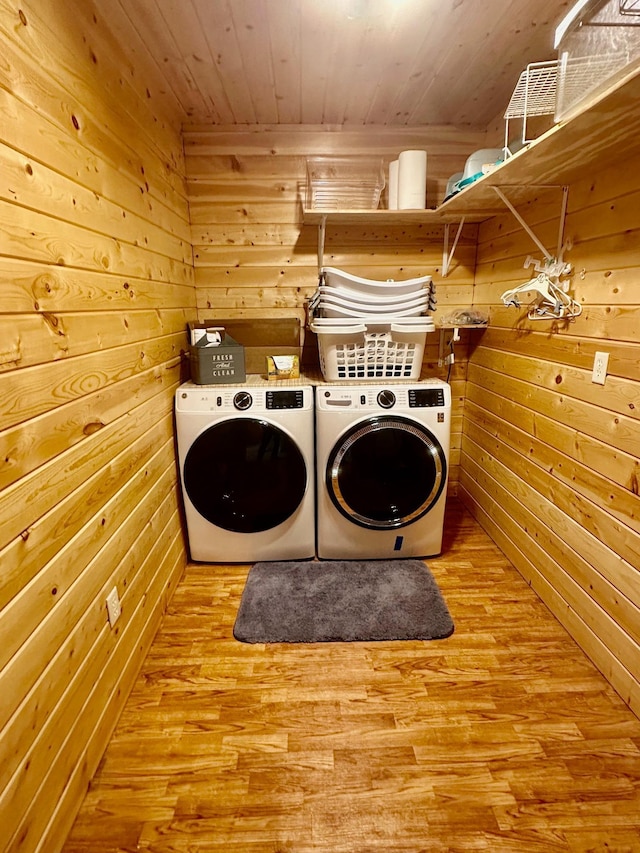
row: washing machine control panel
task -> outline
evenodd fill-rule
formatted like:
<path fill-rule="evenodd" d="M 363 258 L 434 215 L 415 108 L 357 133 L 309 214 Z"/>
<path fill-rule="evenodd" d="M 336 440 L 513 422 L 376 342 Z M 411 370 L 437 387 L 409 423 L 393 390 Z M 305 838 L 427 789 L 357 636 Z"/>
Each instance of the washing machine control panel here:
<path fill-rule="evenodd" d="M 451 404 L 449 386 L 445 383 L 427 380 L 423 383 L 409 385 L 400 383 L 384 386 L 366 385 L 353 386 L 347 385 L 319 386 L 316 397 L 316 409 L 322 411 L 346 412 L 350 411 L 369 412 L 384 410 L 397 412 L 417 410 L 444 410 L 450 408 Z"/>
<path fill-rule="evenodd" d="M 287 390 L 266 391 L 266 406 L 267 410 L 271 410 L 294 409 L 303 408 L 304 402 L 304 397 L 302 389 Z"/>
<path fill-rule="evenodd" d="M 409 408 L 443 407 L 445 404 L 444 392 L 442 388 L 411 388 L 408 394 Z"/>

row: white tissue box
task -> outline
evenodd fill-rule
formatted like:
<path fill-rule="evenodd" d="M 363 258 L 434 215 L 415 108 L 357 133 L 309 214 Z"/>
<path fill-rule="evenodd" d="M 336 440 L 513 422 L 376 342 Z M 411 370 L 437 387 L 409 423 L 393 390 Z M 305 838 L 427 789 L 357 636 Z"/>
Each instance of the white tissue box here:
<path fill-rule="evenodd" d="M 232 338 L 222 329 L 218 327 L 214 329 L 205 324 L 195 324 L 189 323 L 189 334 L 190 340 L 195 340 L 196 344 L 190 345 L 190 358 L 191 378 L 194 383 L 203 385 L 218 384 L 229 384 L 242 383 L 246 381 L 244 347 Z"/>

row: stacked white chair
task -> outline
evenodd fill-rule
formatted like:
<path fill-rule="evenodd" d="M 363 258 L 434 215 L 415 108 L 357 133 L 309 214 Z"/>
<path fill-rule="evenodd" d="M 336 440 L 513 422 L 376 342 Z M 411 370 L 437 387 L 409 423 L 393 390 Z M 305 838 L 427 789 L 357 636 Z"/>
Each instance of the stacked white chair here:
<path fill-rule="evenodd" d="M 311 330 L 317 334 L 321 369 L 327 381 L 358 379 L 418 379 L 420 374 L 426 334 L 434 330 L 433 320 L 427 315 L 436 308 L 435 290 L 430 276 L 401 281 L 378 281 L 361 278 L 332 267 L 326 267 L 321 270 L 318 288 L 309 303 Z"/>

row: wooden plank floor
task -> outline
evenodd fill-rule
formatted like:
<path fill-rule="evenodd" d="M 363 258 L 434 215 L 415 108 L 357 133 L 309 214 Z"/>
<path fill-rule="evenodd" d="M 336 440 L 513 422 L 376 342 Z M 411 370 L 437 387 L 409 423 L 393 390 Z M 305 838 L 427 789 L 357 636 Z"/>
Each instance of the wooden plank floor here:
<path fill-rule="evenodd" d="M 157 853 L 277 853 L 399 851 L 479 851 L 524 853 L 640 851 L 640 723 L 466 511 L 450 500 L 443 556 L 428 561 L 446 599 L 457 629 L 446 641 L 254 646 L 235 642 L 231 631 L 248 567 L 191 565 L 177 591 L 65 847 L 65 853 L 142 850 Z"/>

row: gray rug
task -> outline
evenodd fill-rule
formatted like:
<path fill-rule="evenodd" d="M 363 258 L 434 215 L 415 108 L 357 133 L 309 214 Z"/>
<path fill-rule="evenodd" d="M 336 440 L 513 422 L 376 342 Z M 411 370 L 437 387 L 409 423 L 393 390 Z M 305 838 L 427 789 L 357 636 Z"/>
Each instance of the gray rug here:
<path fill-rule="evenodd" d="M 305 643 L 339 641 L 425 640 L 445 638 L 453 633 L 454 625 L 436 582 L 426 565 L 421 560 L 378 560 L 374 561 L 305 561 L 257 563 L 250 569 L 234 627 L 234 638 L 246 643 Z"/>

